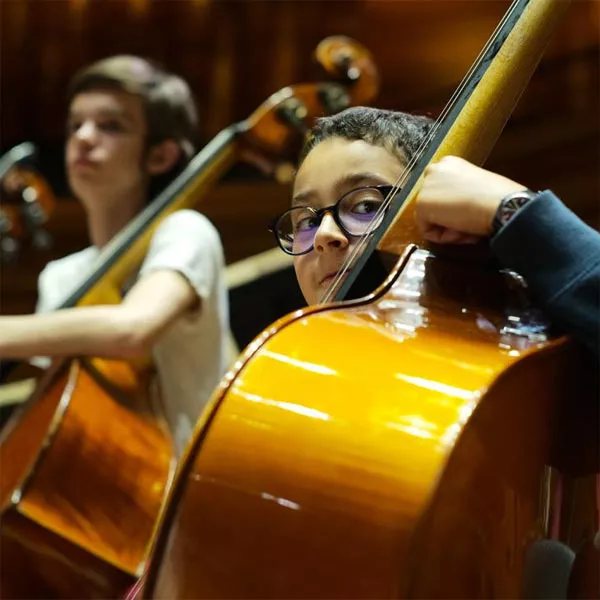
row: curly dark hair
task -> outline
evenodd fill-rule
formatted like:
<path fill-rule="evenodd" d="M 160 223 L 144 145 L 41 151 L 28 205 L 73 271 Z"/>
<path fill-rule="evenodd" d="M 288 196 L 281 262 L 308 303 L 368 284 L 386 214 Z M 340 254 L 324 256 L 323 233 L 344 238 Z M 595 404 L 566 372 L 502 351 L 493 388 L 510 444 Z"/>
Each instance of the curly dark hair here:
<path fill-rule="evenodd" d="M 394 153 L 405 162 L 410 161 L 426 136 L 434 122 L 431 118 L 402 112 L 368 107 L 353 107 L 331 116 L 319 118 L 307 138 L 299 159 L 299 166 L 312 149 L 324 140 L 333 137 L 338 137 L 350 140 L 361 140 L 374 145 L 383 147 Z"/>

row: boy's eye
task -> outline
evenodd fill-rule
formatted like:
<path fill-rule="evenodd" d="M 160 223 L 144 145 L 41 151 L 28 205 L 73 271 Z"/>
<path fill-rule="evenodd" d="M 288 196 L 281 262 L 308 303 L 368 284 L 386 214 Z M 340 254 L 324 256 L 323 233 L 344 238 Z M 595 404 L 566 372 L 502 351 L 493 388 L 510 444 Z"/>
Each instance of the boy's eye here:
<path fill-rule="evenodd" d="M 111 132 L 119 132 L 124 130 L 123 125 L 119 121 L 115 120 L 109 120 L 107 121 L 103 121 L 98 124 L 98 128 L 104 131 Z"/>
<path fill-rule="evenodd" d="M 79 121 L 70 121 L 67 126 L 67 130 L 68 134 L 72 134 L 78 131 L 81 126 L 81 122 Z"/>
<path fill-rule="evenodd" d="M 356 214 L 371 214 L 377 212 L 378 208 L 381 206 L 382 202 L 380 199 L 376 199 L 372 200 L 363 200 L 359 202 L 352 207 L 352 212 Z"/>
<path fill-rule="evenodd" d="M 294 231 L 305 231 L 313 228 L 318 227 L 318 219 L 315 215 L 311 215 L 302 218 L 296 221 L 294 225 Z"/>
<path fill-rule="evenodd" d="M 93 127 L 98 130 L 104 132 L 112 133 L 125 131 L 125 127 L 119 120 L 103 120 L 92 123 Z M 68 123 L 67 127 L 67 131 L 70 136 L 78 132 L 84 126 L 84 121 L 75 120 Z"/>

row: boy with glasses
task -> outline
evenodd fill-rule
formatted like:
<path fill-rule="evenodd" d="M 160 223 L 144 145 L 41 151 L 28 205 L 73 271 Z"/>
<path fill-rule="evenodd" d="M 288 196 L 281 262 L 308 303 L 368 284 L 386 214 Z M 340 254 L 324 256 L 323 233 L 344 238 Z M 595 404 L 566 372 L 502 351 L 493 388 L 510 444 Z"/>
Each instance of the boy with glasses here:
<path fill-rule="evenodd" d="M 583 223 L 549 191 L 534 193 L 521 184 L 476 166 L 456 157 L 446 157 L 425 170 L 422 186 L 416 199 L 417 223 L 425 238 L 436 243 L 472 243 L 489 236 L 491 249 L 503 265 L 522 274 L 536 299 L 558 326 L 575 336 L 597 352 L 600 338 L 600 234 Z M 377 210 L 404 172 L 432 125 L 431 119 L 387 110 L 359 107 L 317 121 L 301 156 L 293 187 L 292 207 L 274 222 L 272 229 L 280 248 L 294 257 L 294 268 L 302 292 L 309 305 L 318 303 L 348 257 L 362 237 L 377 228 L 383 218 Z"/>

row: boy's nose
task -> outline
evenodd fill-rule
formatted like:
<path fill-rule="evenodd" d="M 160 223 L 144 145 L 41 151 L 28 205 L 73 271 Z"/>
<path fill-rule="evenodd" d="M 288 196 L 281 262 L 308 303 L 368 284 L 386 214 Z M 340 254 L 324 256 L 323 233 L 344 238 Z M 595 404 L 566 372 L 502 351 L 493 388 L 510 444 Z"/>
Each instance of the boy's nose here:
<path fill-rule="evenodd" d="M 337 225 L 332 215 L 329 212 L 324 215 L 315 235 L 314 243 L 314 247 L 317 252 L 322 252 L 332 248 L 346 248 L 349 242 L 347 238 Z"/>
<path fill-rule="evenodd" d="M 95 140 L 97 133 L 97 129 L 94 123 L 90 121 L 85 121 L 87 122 L 82 123 L 75 133 L 75 137 L 80 141 L 91 143 Z"/>

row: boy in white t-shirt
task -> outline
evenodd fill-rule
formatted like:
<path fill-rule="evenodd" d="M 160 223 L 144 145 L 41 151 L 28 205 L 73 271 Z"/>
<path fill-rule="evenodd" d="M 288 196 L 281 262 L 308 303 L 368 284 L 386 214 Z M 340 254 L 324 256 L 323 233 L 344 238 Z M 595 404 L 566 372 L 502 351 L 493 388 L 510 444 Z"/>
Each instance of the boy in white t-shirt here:
<path fill-rule="evenodd" d="M 123 296 L 122 304 L 56 310 L 85 273 L 90 270 L 102 249 L 183 167 L 193 154 L 197 120 L 193 98 L 185 81 L 135 56 L 116 56 L 99 61 L 79 72 L 70 83 L 66 152 L 66 166 L 70 187 L 85 209 L 92 246 L 48 264 L 39 277 L 38 315 L 0 317 L 0 358 L 87 356 L 130 359 L 152 353 L 157 368 L 163 405 L 178 451 L 182 450 L 205 403 L 228 365 L 228 309 L 224 273 L 224 256 L 218 232 L 206 218 L 192 210 L 180 210 L 165 218 L 156 230 L 135 281 Z"/>

